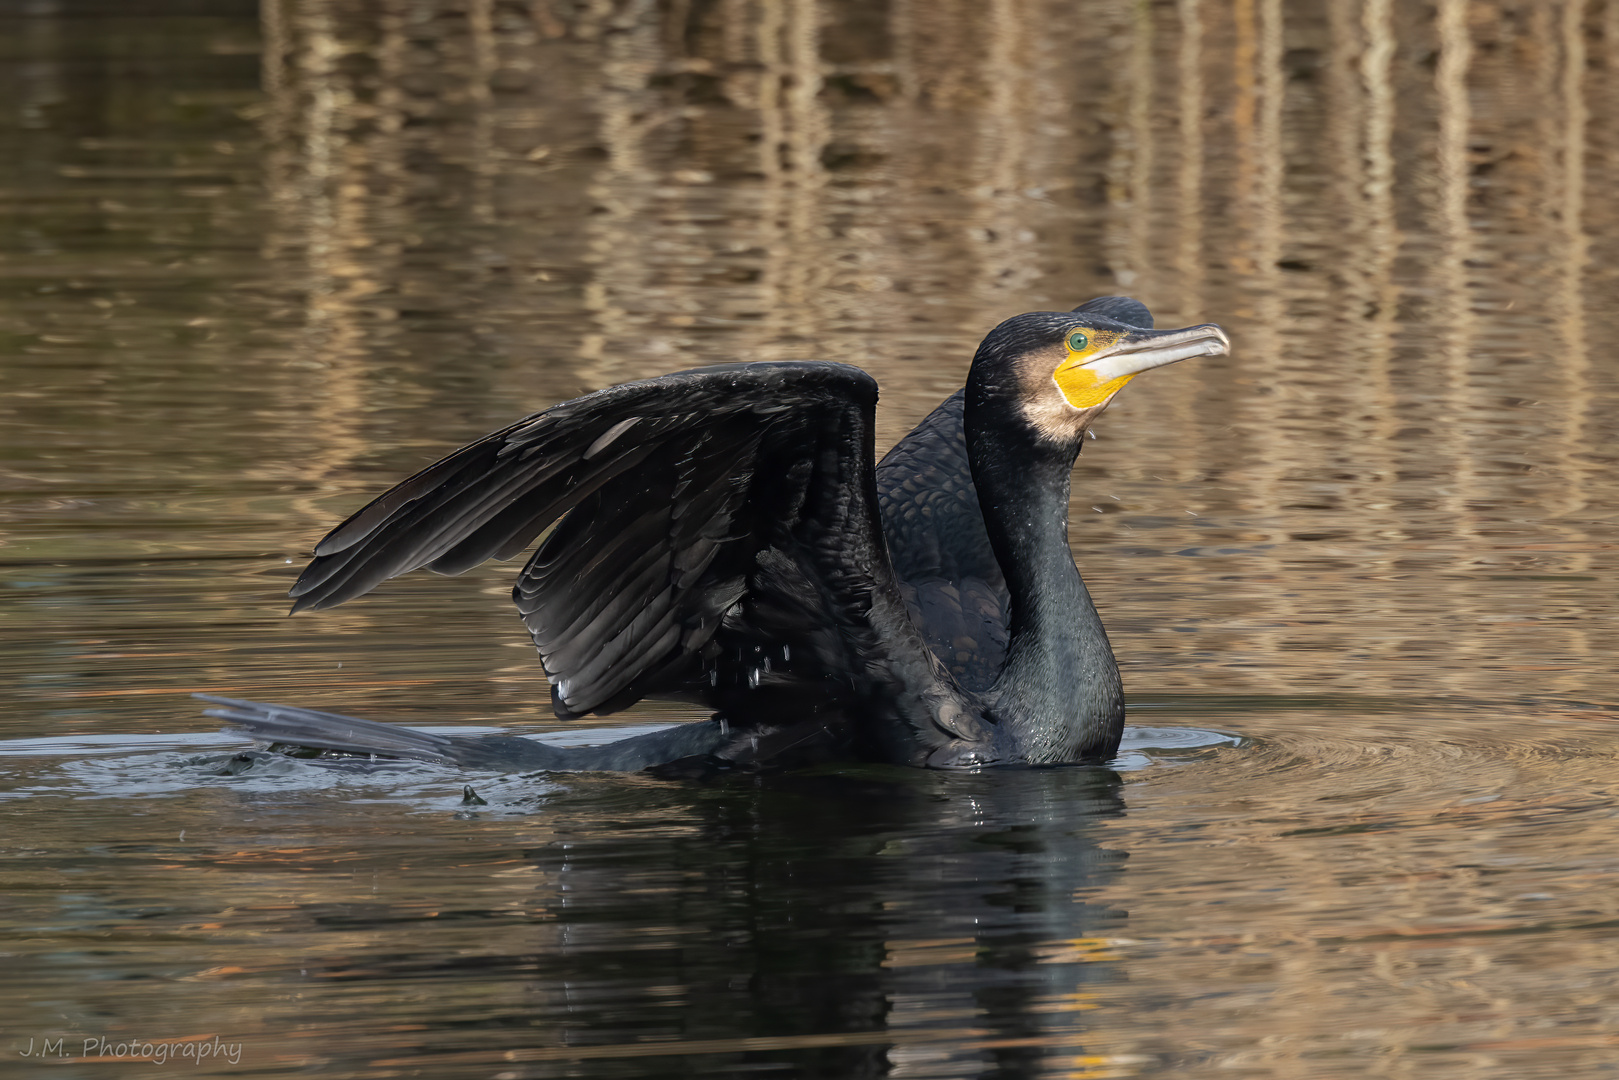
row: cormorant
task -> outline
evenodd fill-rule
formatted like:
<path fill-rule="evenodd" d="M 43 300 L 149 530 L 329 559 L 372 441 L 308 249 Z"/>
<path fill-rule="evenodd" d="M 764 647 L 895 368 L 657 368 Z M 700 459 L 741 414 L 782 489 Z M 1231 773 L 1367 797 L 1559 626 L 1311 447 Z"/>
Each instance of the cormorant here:
<path fill-rule="evenodd" d="M 220 706 L 207 712 L 277 743 L 515 771 L 784 766 L 843 757 L 934 767 L 1105 761 L 1117 751 L 1125 717 L 1119 672 L 1100 619 L 1073 561 L 1067 539 L 1070 474 L 1090 424 L 1134 374 L 1186 358 L 1226 353 L 1229 341 L 1217 325 L 1155 331 L 1146 307 L 1126 297 L 1099 297 L 1069 312 L 1026 313 L 999 324 L 978 347 L 966 383 L 876 464 L 873 437 L 877 382 L 860 369 L 832 362 L 766 362 L 707 367 L 611 387 L 546 409 L 468 445 L 389 490 L 329 533 L 292 590 L 295 611 L 336 606 L 416 567 L 454 575 L 490 558 L 509 559 L 543 536 L 512 592 L 542 659 L 558 717 L 613 713 L 649 696 L 698 702 L 714 716 L 597 747 L 561 748 L 526 738 L 445 736 L 314 711 L 199 694 Z"/>

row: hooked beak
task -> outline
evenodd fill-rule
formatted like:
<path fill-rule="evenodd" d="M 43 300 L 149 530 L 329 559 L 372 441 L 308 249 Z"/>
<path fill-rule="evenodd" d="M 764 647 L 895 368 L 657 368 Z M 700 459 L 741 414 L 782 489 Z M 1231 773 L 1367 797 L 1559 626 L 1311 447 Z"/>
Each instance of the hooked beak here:
<path fill-rule="evenodd" d="M 1111 346 L 1086 359 L 1081 366 L 1093 372 L 1098 383 L 1104 384 L 1148 370 L 1198 356 L 1226 355 L 1231 344 L 1224 331 L 1217 324 L 1204 324 L 1190 328 L 1174 330 L 1134 330 L 1124 335 Z"/>

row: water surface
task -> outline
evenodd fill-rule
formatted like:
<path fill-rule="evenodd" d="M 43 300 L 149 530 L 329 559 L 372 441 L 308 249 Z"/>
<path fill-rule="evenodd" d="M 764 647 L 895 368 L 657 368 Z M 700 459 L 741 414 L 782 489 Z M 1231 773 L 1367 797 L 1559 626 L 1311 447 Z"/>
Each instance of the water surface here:
<path fill-rule="evenodd" d="M 0 696 L 1 931 L 0 1050 L 24 1074 L 101 1075 L 85 1040 L 164 1047 L 188 1074 L 507 1076 L 1597 1077 L 1619 1075 L 1619 767 L 1615 307 L 1619 8 L 1577 0 L 1025 2 L 398 0 L 129 5 L 40 0 L 0 14 Z M 525 777 L 247 760 L 186 695 L 201 689 L 447 729 L 557 733 L 533 651 L 505 599 L 513 567 L 403 578 L 344 608 L 286 620 L 285 591 L 321 533 L 383 487 L 459 444 L 557 400 L 626 379 L 733 359 L 827 358 L 860 364 L 881 379 L 880 439 L 890 443 L 960 383 L 977 340 L 1000 318 L 1123 291 L 1145 300 L 1165 325 L 1220 321 L 1235 350 L 1137 379 L 1104 417 L 1075 474 L 1072 545 L 1121 657 L 1136 733 L 1115 767 L 944 775 L 860 767 L 696 785 L 604 776 Z M 648 704 L 609 721 L 629 729 L 690 715 Z"/>

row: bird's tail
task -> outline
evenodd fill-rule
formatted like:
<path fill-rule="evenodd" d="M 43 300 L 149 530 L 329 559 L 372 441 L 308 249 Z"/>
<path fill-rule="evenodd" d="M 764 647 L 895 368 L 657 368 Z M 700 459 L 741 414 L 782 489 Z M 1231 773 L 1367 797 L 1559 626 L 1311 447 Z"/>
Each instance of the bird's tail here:
<path fill-rule="evenodd" d="M 725 731 L 714 721 L 683 724 L 601 746 L 587 747 L 558 747 L 531 739 L 509 736 L 447 736 L 327 712 L 198 693 L 195 697 L 216 705 L 204 713 L 240 728 L 255 738 L 274 743 L 350 753 L 409 759 L 505 772 L 552 771 L 635 771 L 714 754 L 725 740 Z"/>

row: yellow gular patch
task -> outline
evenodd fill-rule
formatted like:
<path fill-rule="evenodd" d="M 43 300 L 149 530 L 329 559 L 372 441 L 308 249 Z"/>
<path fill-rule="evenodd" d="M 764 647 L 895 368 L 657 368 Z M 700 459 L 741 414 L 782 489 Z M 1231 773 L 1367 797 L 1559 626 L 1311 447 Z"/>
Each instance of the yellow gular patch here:
<path fill-rule="evenodd" d="M 1095 371 L 1083 365 L 1098 353 L 1114 344 L 1121 335 L 1117 333 L 1101 331 L 1089 334 L 1087 348 L 1077 351 L 1070 348 L 1065 359 L 1054 370 L 1053 379 L 1068 404 L 1077 409 L 1095 408 L 1104 404 L 1133 378 L 1133 374 L 1102 381 Z"/>

